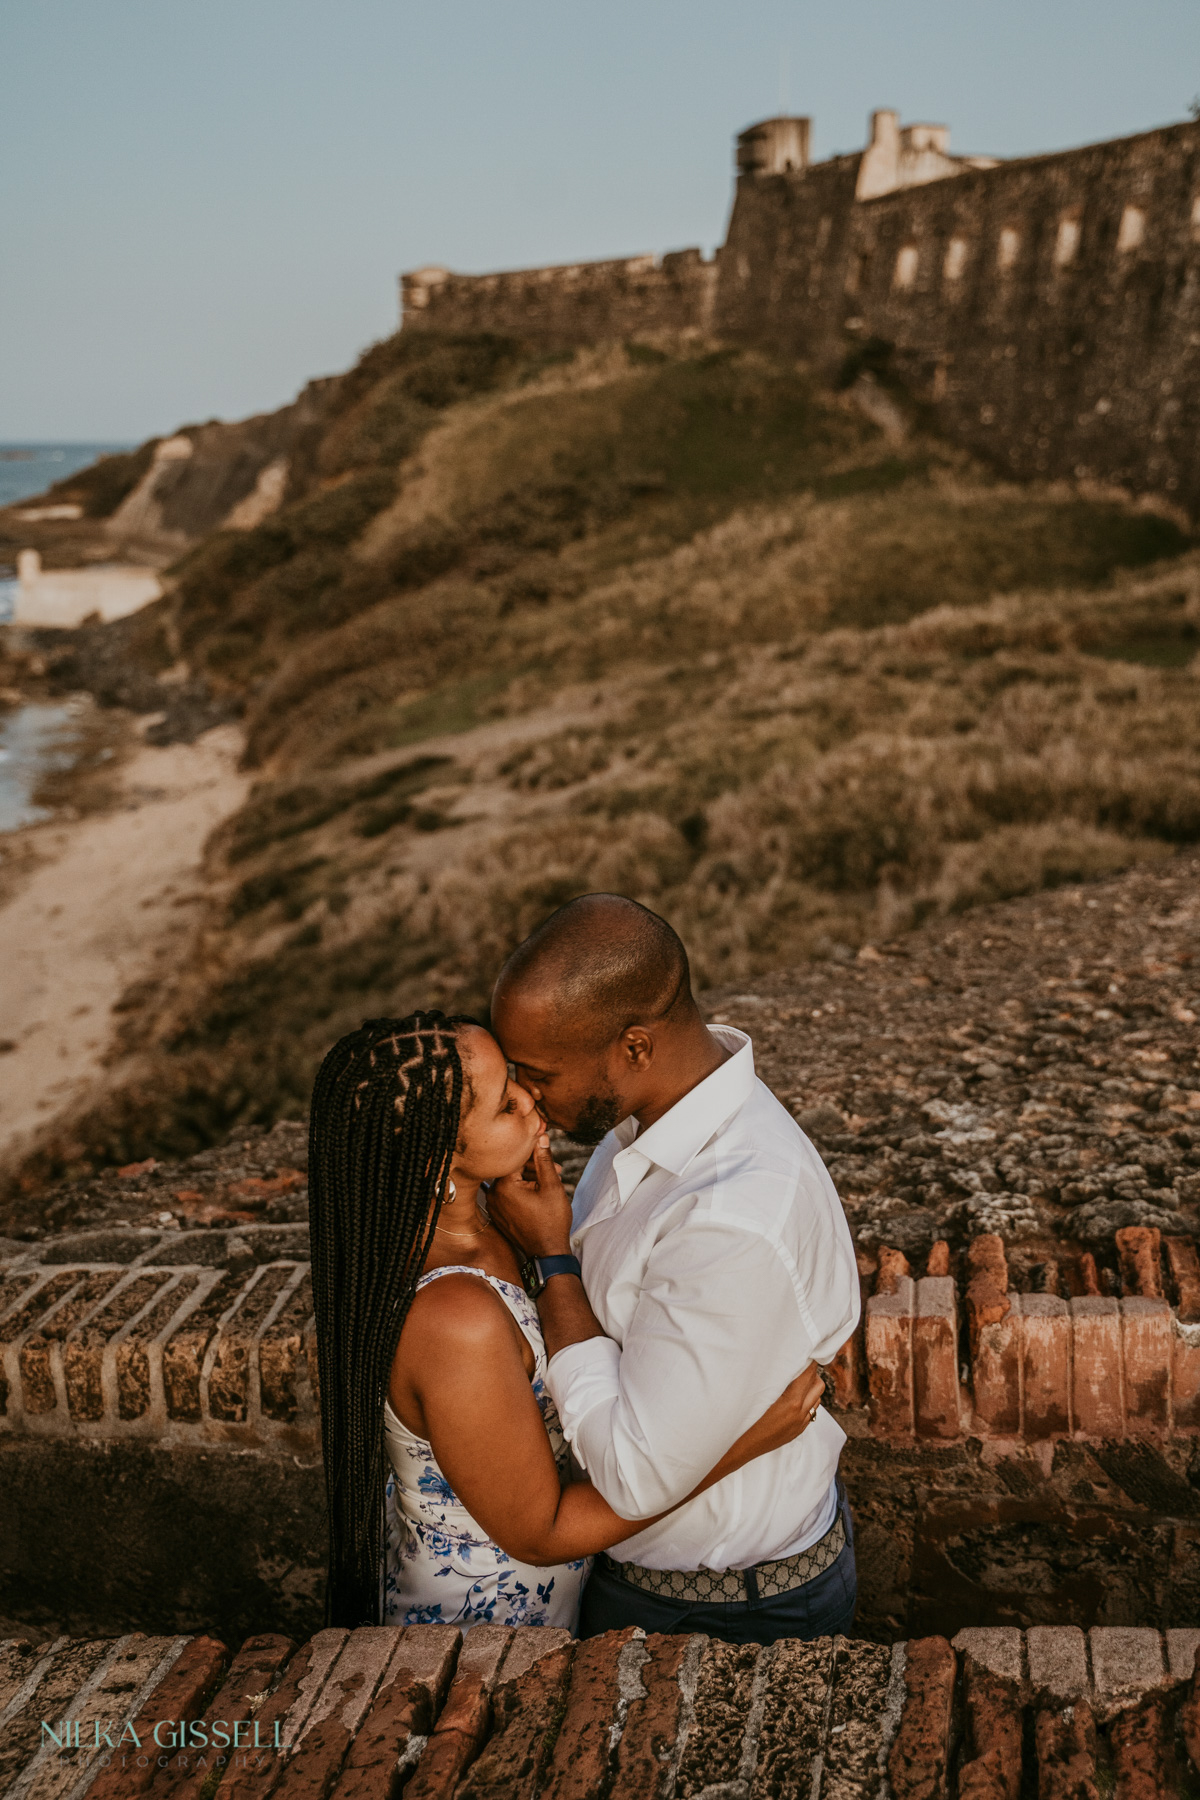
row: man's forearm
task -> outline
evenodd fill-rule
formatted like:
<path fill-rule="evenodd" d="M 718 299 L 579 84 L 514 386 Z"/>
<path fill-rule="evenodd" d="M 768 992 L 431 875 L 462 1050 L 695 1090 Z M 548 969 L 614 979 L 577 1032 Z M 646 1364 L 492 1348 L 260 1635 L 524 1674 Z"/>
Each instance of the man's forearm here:
<path fill-rule="evenodd" d="M 574 1274 L 560 1274 L 550 1277 L 538 1298 L 537 1303 L 548 1359 L 569 1345 L 605 1335 L 590 1306 L 582 1281 Z"/>

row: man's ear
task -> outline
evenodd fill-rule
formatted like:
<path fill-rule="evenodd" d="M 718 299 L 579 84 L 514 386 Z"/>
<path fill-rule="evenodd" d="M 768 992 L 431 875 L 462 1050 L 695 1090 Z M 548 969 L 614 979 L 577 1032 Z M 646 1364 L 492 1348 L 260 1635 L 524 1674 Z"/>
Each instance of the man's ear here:
<path fill-rule="evenodd" d="M 654 1053 L 654 1040 L 652 1034 L 643 1026 L 631 1026 L 622 1033 L 620 1041 L 622 1059 L 626 1067 L 632 1072 L 644 1073 L 653 1061 Z"/>

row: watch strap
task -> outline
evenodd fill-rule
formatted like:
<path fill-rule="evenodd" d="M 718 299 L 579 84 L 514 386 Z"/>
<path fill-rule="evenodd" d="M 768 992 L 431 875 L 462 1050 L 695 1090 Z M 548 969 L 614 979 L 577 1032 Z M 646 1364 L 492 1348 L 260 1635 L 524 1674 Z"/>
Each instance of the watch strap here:
<path fill-rule="evenodd" d="M 529 1296 L 536 1299 L 552 1276 L 565 1273 L 581 1276 L 581 1265 L 574 1255 L 555 1255 L 538 1258 L 530 1258 L 521 1268 L 522 1281 Z"/>
<path fill-rule="evenodd" d="M 566 1254 L 533 1259 L 544 1286 L 551 1276 L 558 1274 L 571 1274 L 581 1278 L 581 1264 L 574 1255 Z"/>

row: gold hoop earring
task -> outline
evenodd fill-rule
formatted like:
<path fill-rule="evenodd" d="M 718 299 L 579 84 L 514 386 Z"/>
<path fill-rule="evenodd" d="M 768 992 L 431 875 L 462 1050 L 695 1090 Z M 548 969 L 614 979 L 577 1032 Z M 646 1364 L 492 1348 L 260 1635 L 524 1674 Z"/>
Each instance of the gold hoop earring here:
<path fill-rule="evenodd" d="M 456 1189 L 453 1181 L 448 1181 L 445 1198 L 443 1202 L 444 1205 L 453 1205 L 456 1198 Z"/>

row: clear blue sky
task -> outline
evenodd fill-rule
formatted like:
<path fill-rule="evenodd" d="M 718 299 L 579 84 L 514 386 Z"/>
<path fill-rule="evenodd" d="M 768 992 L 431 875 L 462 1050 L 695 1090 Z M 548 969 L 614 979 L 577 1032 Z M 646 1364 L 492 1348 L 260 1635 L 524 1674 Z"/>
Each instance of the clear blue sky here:
<path fill-rule="evenodd" d="M 396 323 L 396 273 L 429 261 L 474 270 L 719 243 L 730 203 L 732 134 L 778 108 L 785 59 L 790 110 L 813 115 L 817 156 L 861 145 L 870 108 L 893 105 L 908 119 L 947 121 L 955 148 L 1018 155 L 1126 134 L 1182 118 L 1200 85 L 1200 11 L 1195 0 L 913 0 L 832 5 L 803 0 L 515 0 L 197 0 L 6 0 L 0 11 L 0 168 L 0 439 L 136 439 L 198 418 L 239 416 L 283 404 L 308 377 L 337 370 Z"/>

